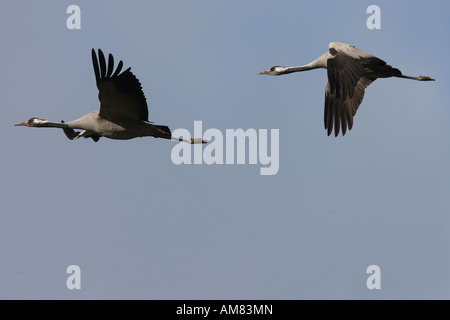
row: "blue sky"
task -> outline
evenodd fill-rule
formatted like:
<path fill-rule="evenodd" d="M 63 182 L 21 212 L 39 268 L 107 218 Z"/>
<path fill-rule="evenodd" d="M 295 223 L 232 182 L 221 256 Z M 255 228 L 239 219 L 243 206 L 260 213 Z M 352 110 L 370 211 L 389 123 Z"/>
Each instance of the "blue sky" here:
<path fill-rule="evenodd" d="M 0 139 L 2 145 L 0 239 L 0 299 L 426 299 L 448 299 L 450 295 L 449 217 L 450 211 L 450 110 L 448 104 L 449 4 L 441 1 L 132 1 L 22 2 L 7 0 L 0 3 L 0 38 L 2 42 L 2 57 Z M 273 176 L 259 175 L 260 165 L 173 165 L 170 154 L 176 142 L 151 138 L 117 141 L 106 139 L 69 141 L 59 129 L 37 129 L 12 126 L 33 116 L 55 121 L 70 121 L 99 108 L 90 54 L 91 48 L 99 48 L 125 63 L 140 80 L 149 104 L 150 121 L 193 131 L 194 120 L 202 120 L 203 129 L 280 129 L 279 172 Z M 322 125 L 326 70 L 317 70 L 278 77 L 259 76 L 255 74 L 274 65 L 292 66 L 306 64 L 326 52 L 330 41 L 349 43 L 382 59 L 408 75 L 429 75 L 437 81 L 421 82 L 393 78 L 376 80 L 368 89 L 354 120 L 354 128 L 343 137 L 328 137 Z M 81 290 L 66 289 L 66 268 L 74 264 L 81 268 Z M 381 290 L 366 289 L 366 268 L 377 264 L 381 270 Z M 374 3 L 381 8 L 381 30 L 368 30 L 366 8 Z M 67 8 L 76 3 L 81 9 L 81 30 L 66 29 Z"/>

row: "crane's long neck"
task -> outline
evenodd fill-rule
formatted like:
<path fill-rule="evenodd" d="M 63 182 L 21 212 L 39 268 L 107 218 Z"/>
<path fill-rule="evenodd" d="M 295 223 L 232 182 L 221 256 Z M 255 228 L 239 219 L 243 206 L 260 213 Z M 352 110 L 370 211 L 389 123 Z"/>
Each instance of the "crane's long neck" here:
<path fill-rule="evenodd" d="M 63 123 L 58 123 L 52 122 L 45 120 L 40 120 L 39 123 L 36 124 L 36 127 L 48 127 L 63 128 L 70 128 L 70 127 L 67 123 L 61 122 Z"/>
<path fill-rule="evenodd" d="M 301 66 L 297 66 L 285 68 L 284 70 L 279 73 L 281 74 L 287 74 L 295 72 L 305 71 L 320 68 L 327 68 L 327 60 L 329 56 L 328 52 L 321 56 L 317 59 L 305 65 Z"/>

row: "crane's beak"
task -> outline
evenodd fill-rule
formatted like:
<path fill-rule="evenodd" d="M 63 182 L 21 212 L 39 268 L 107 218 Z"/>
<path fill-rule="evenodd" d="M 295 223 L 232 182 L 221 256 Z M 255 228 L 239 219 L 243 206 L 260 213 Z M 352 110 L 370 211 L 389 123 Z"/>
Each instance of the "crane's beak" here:
<path fill-rule="evenodd" d="M 270 70 L 267 70 L 259 72 L 258 71 L 257 75 L 266 74 L 268 74 Z"/>
<path fill-rule="evenodd" d="M 14 126 L 29 126 L 28 121 L 24 121 L 24 122 L 14 124 Z"/>

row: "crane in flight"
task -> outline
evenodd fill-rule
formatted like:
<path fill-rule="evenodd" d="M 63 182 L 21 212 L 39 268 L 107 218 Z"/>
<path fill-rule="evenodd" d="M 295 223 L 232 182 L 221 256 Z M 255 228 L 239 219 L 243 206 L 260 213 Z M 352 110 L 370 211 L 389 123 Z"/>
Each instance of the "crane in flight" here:
<path fill-rule="evenodd" d="M 168 126 L 154 124 L 148 121 L 148 108 L 145 96 L 139 81 L 129 68 L 121 73 L 123 62 L 119 62 L 113 74 L 114 62 L 113 56 L 109 53 L 107 66 L 103 52 L 98 49 L 98 60 L 94 49 L 92 49 L 92 59 L 97 87 L 99 91 L 100 109 L 87 114 L 76 120 L 69 122 L 56 123 L 34 117 L 26 121 L 15 124 L 15 126 L 44 127 L 62 128 L 65 134 L 71 141 L 80 137 L 91 138 L 96 142 L 102 137 L 124 140 L 147 136 L 191 143 L 206 143 L 204 139 L 198 138 L 184 139 L 173 137 Z M 73 129 L 82 129 L 81 133 Z"/>
<path fill-rule="evenodd" d="M 400 70 L 392 67 L 382 60 L 374 56 L 351 45 L 334 42 L 329 43 L 329 51 L 310 63 L 303 66 L 289 67 L 275 66 L 267 70 L 257 73 L 257 74 L 280 75 L 320 68 L 327 68 L 328 80 L 325 92 L 324 126 L 329 136 L 333 131 L 333 126 L 335 135 L 337 137 L 341 127 L 343 136 L 347 131 L 352 129 L 354 116 L 363 99 L 365 88 L 378 78 L 385 78 L 394 77 L 410 79 L 421 81 L 435 81 L 431 78 L 426 76 L 421 76 L 415 77 L 403 75 Z"/>

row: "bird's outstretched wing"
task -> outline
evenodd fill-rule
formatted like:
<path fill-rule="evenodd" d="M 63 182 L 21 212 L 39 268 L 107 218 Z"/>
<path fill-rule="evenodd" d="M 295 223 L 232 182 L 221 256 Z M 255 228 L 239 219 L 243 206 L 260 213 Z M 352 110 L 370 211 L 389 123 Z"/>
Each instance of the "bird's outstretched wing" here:
<path fill-rule="evenodd" d="M 327 129 L 327 134 L 330 135 L 333 131 L 333 126 L 337 138 L 341 127 L 342 131 L 342 135 L 345 135 L 346 131 L 352 129 L 353 123 L 353 118 L 364 97 L 364 91 L 366 87 L 376 79 L 372 80 L 361 76 L 353 90 L 353 94 L 352 98 L 343 98 L 342 96 L 338 97 L 331 93 L 330 82 L 327 83 L 325 94 L 325 100 L 324 121 L 325 129 Z"/>
<path fill-rule="evenodd" d="M 131 67 L 120 73 L 124 63 L 121 60 L 113 74 L 114 66 L 114 61 L 113 56 L 109 53 L 108 60 L 108 65 L 106 65 L 105 57 L 102 51 L 98 49 L 98 60 L 94 49 L 92 49 L 92 59 L 95 75 L 97 87 L 99 91 L 100 109 L 100 115 L 105 118 L 111 121 L 132 120 L 148 121 L 148 108 L 145 96 L 143 92 L 140 82 L 130 70 Z"/>
<path fill-rule="evenodd" d="M 362 101 L 364 96 L 364 89 L 380 76 L 386 77 L 385 69 L 389 69 L 392 74 L 402 74 L 399 70 L 391 67 L 382 60 L 354 46 L 345 44 L 332 42 L 329 46 L 330 57 L 327 61 L 327 65 L 328 81 L 325 96 L 325 106 L 324 119 L 325 127 L 330 135 L 334 127 L 335 137 L 339 134 L 340 128 L 342 128 L 342 134 L 345 135 L 347 128 L 351 130 L 353 122 L 353 117 Z"/>

